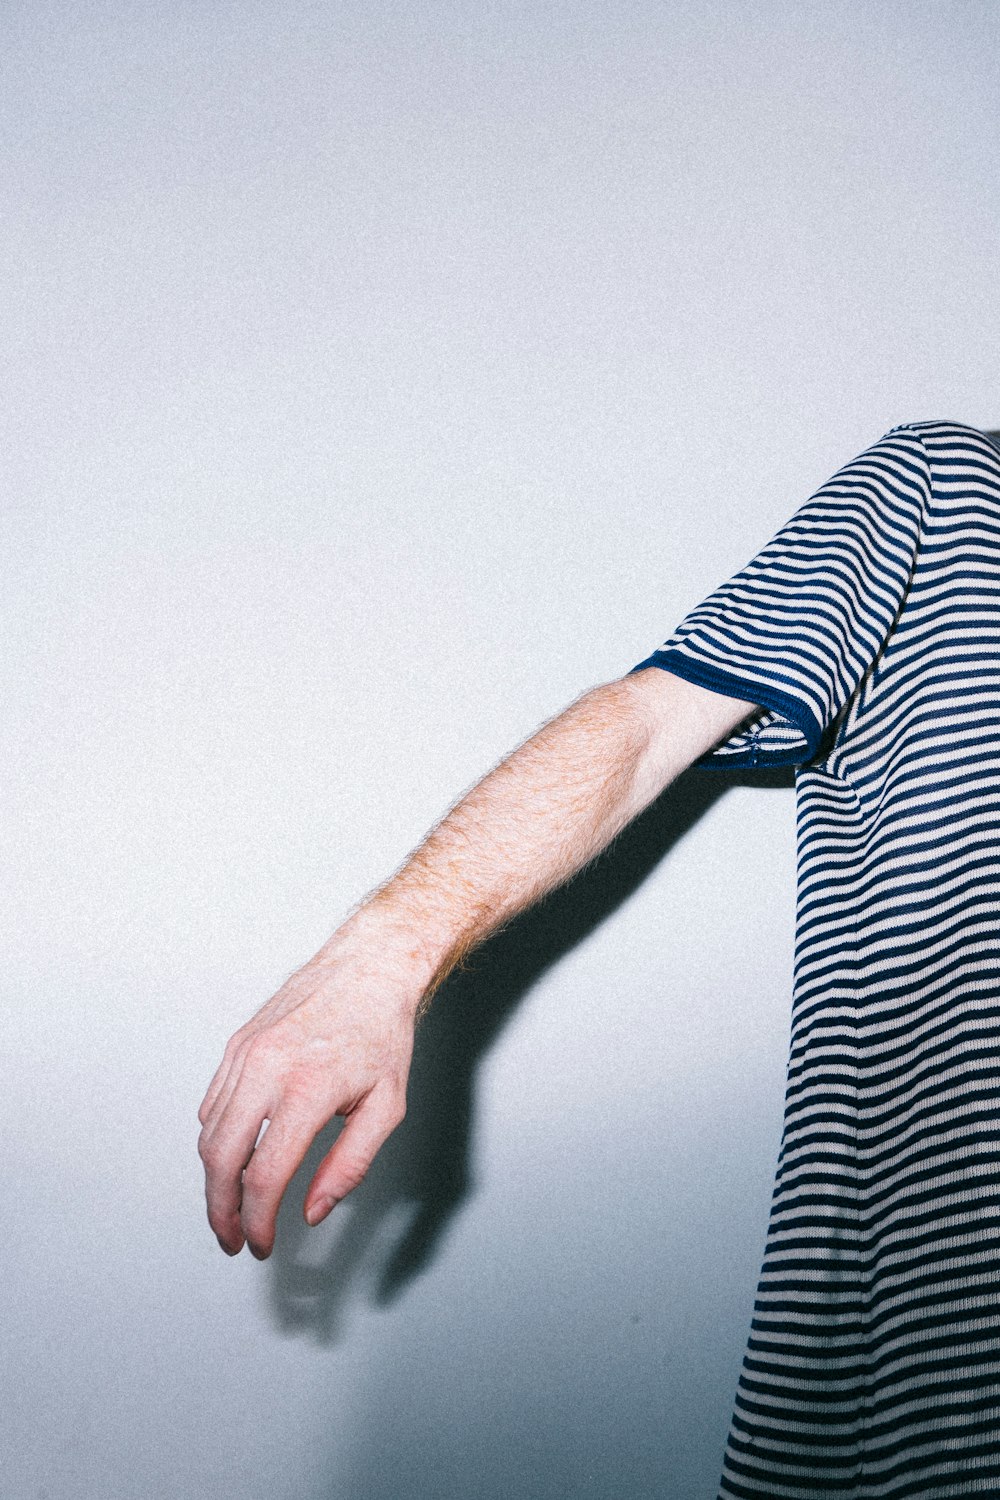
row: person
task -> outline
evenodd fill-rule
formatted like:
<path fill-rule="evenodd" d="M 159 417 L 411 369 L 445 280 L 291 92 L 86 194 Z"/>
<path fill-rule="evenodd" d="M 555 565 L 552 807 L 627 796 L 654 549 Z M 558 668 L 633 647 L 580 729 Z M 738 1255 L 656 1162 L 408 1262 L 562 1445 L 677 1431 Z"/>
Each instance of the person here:
<path fill-rule="evenodd" d="M 435 988 L 469 950 L 588 862 L 685 770 L 796 766 L 798 863 L 797 923 L 785 1116 L 765 1256 L 726 1452 L 720 1495 L 796 1497 L 832 1492 L 858 1500 L 1000 1492 L 1000 451 L 973 426 L 939 419 L 896 425 L 823 484 L 743 569 L 689 613 L 663 646 L 624 677 L 585 694 L 493 770 L 441 820 L 415 852 L 230 1041 L 200 1110 L 209 1220 L 224 1250 L 270 1254 L 279 1201 L 317 1132 L 336 1115 L 346 1124 L 309 1184 L 304 1212 L 316 1224 L 354 1188 L 403 1113 L 415 1025 Z"/>

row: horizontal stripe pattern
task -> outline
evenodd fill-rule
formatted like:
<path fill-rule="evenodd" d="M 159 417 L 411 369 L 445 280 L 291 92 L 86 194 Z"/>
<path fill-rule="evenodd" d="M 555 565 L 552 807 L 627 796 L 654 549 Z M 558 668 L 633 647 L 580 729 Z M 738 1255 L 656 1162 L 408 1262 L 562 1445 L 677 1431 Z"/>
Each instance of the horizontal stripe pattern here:
<path fill-rule="evenodd" d="M 724 1462 L 720 1496 L 804 1500 L 822 1494 L 873 1500 L 1000 1494 L 1000 452 L 976 429 L 948 420 L 896 426 L 818 490 L 748 565 L 690 613 L 662 648 L 643 662 L 761 706 L 740 729 L 697 763 L 704 769 L 796 764 L 798 893 L 791 1033 L 784 1121 L 765 1256 Z"/>

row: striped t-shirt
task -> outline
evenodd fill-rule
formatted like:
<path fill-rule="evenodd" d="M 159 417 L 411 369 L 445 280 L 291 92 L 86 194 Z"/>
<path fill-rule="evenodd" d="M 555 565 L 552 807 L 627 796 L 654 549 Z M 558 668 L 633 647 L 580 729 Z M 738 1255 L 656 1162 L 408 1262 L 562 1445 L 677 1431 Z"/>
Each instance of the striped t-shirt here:
<path fill-rule="evenodd" d="M 706 768 L 796 765 L 798 895 L 791 1040 L 784 1125 L 764 1263 L 724 1462 L 721 1495 L 895 1500 L 1000 1493 L 1000 452 L 982 433 L 961 423 L 935 420 L 897 425 L 820 488 L 746 567 L 699 605 L 646 663 L 761 707 L 697 765 Z"/>

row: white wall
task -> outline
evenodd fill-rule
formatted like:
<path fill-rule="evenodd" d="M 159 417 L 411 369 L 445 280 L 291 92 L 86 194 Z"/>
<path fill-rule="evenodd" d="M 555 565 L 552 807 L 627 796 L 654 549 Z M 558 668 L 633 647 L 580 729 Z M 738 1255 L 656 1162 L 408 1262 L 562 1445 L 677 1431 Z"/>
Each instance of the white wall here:
<path fill-rule="evenodd" d="M 5 1212 L 1 1432 L 13 1500 L 266 1500 L 712 1497 L 749 1318 L 780 1124 L 795 902 L 791 786 L 692 773 L 602 866 L 486 952 L 473 976 L 442 993 L 421 1037 L 409 1120 L 356 1200 L 308 1234 L 290 1204 L 271 1263 L 224 1259 L 204 1221 L 194 1113 L 227 1036 L 326 936 L 349 905 L 392 867 L 459 790 L 571 696 L 642 658 L 841 464 L 896 422 L 941 416 L 996 427 L 999 17 L 991 3 L 448 3 L 23 4 L 0 15 L 2 258 L 2 892 Z"/>

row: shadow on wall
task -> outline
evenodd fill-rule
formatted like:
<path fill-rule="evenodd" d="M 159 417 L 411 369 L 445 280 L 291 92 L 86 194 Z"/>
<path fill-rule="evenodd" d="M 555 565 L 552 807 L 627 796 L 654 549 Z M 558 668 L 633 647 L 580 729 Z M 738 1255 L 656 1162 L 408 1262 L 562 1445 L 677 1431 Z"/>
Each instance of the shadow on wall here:
<path fill-rule="evenodd" d="M 408 1116 L 383 1148 L 362 1188 L 320 1230 L 308 1231 L 301 1214 L 307 1184 L 340 1127 L 335 1123 L 321 1133 L 288 1191 L 280 1214 L 269 1287 L 271 1310 L 279 1331 L 311 1335 L 319 1344 L 334 1344 L 346 1330 L 347 1309 L 355 1302 L 389 1303 L 430 1263 L 469 1191 L 476 1071 L 520 1001 L 547 969 L 609 917 L 641 884 L 658 863 L 733 784 L 785 788 L 794 785 L 794 771 L 783 769 L 748 773 L 688 772 L 623 833 L 615 845 L 573 880 L 496 937 L 443 987 L 418 1032 L 408 1094 Z"/>

